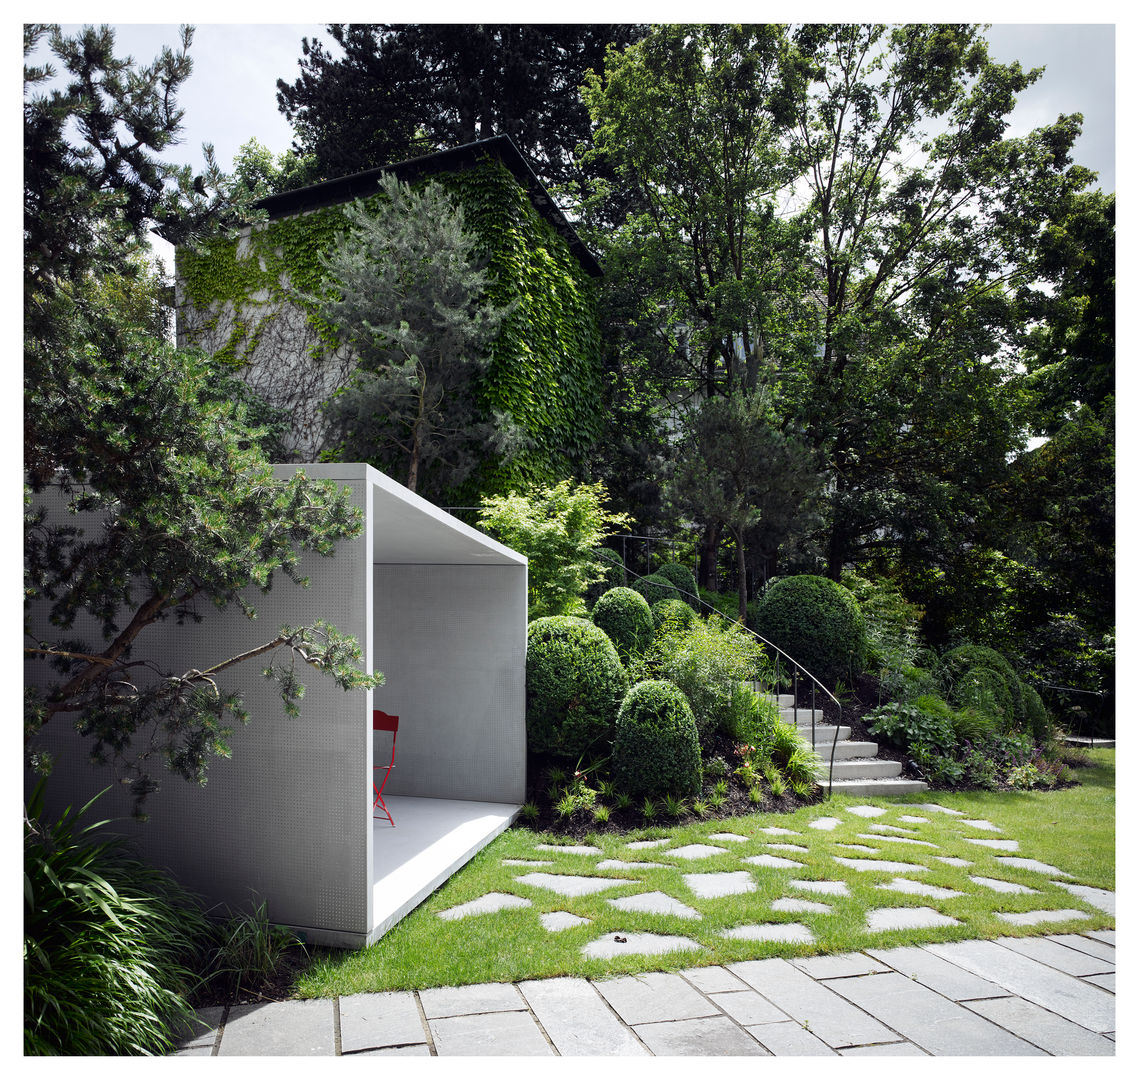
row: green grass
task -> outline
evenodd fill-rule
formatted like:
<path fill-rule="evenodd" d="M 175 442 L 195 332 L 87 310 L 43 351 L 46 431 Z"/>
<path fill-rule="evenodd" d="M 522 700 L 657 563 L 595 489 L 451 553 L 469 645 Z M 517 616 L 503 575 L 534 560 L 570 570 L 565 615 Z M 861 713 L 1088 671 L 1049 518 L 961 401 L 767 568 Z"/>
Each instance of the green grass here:
<path fill-rule="evenodd" d="M 666 823 L 631 834 L 598 836 L 591 842 L 604 853 L 596 856 L 535 850 L 556 839 L 514 828 L 492 843 L 376 945 L 364 950 L 321 957 L 297 984 L 300 995 L 310 997 L 568 975 L 585 976 L 665 970 L 775 956 L 800 956 L 933 942 L 1114 928 L 1114 919 L 1050 883 L 1050 876 L 997 863 L 996 856 L 1009 854 L 1041 860 L 1069 873 L 1077 883 L 1114 889 L 1114 751 L 1094 752 L 1092 768 L 1080 770 L 1082 786 L 1057 792 L 1015 793 L 930 793 L 905 800 L 842 797 L 786 815 L 756 815 L 670 827 Z M 514 879 L 533 872 L 633 878 L 627 869 L 599 870 L 596 864 L 606 858 L 670 864 L 636 870 L 637 881 L 590 896 L 568 898 Z M 876 847 L 880 858 L 923 865 L 928 869 L 904 876 L 962 893 L 944 900 L 877 889 L 900 872 L 861 872 L 833 861 L 835 855 L 863 858 L 870 856 L 834 846 L 846 843 Z M 701 950 L 593 961 L 582 956 L 582 945 L 601 937 L 629 931 L 679 935 L 700 943 Z M 929 906 L 959 921 L 943 928 L 869 932 L 864 925 L 869 908 Z M 718 932 L 740 924 L 801 921 L 814 932 L 816 943 L 803 945 L 724 939 Z M 685 885 L 684 874 L 748 870 L 756 887 L 752 893 L 714 899 L 700 899 Z M 726 852 L 694 863 L 667 859 L 667 849 L 628 849 L 630 839 L 671 837 L 670 848 L 708 841 L 717 832 L 737 833 L 746 840 L 718 843 Z M 702 919 L 624 912 L 606 900 L 659 890 L 700 911 Z M 532 900 L 532 907 L 446 921 L 437 914 L 490 892 L 512 893 Z M 935 802 L 999 826 L 999 834 L 967 829 L 951 815 L 915 812 L 929 821 L 915 824 L 898 820 L 915 802 Z M 1090 918 L 1023 928 L 1001 921 L 996 913 L 1070 908 L 1087 912 Z M 799 896 L 831 905 L 828 914 L 773 912 L 770 904 L 784 896 Z M 864 838 L 877 822 L 917 831 L 909 836 L 938 846 L 932 847 Z M 819 896 L 788 887 L 792 879 L 844 881 L 849 897 Z M 568 930 L 549 932 L 540 925 L 540 912 L 569 911 L 591 922 Z M 1036 894 L 995 893 L 970 881 L 971 874 L 1029 885 Z M 739 860 L 760 853 L 788 856 L 804 864 L 796 868 L 754 867 Z M 1018 840 L 1017 852 L 1005 852 L 967 843 L 962 834 Z M 848 808 L 861 803 L 887 808 L 885 815 L 868 820 L 848 813 Z M 843 822 L 831 832 L 807 827 L 819 817 L 837 817 Z M 552 865 L 536 867 L 503 866 L 503 859 L 543 860 Z M 771 836 L 760 831 L 773 825 L 797 831 L 799 836 Z M 809 848 L 806 853 L 767 848 L 768 843 L 793 843 Z M 938 855 L 969 860 L 965 868 L 939 862 Z"/>

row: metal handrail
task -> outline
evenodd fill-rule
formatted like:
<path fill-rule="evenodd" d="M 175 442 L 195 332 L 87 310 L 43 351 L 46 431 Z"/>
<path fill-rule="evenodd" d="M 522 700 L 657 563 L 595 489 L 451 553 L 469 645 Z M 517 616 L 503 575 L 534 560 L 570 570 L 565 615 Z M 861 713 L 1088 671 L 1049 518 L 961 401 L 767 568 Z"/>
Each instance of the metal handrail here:
<path fill-rule="evenodd" d="M 778 657 L 783 657 L 793 669 L 792 682 L 793 704 L 792 709 L 797 731 L 798 695 L 798 675 L 800 671 L 811 680 L 811 746 L 815 750 L 815 719 L 816 689 L 821 690 L 836 706 L 838 714 L 833 737 L 829 764 L 827 798 L 833 794 L 833 768 L 838 736 L 842 718 L 842 706 L 839 700 L 822 682 L 782 649 L 747 626 L 744 622 L 736 620 L 735 624 L 777 653 L 775 668 L 775 684 L 779 685 Z M 709 610 L 721 615 L 724 614 L 700 597 L 673 585 L 678 594 L 688 597 Z M 632 580 L 642 580 L 650 575 L 632 574 Z M 775 699 L 778 706 L 778 689 Z M 630 573 L 626 568 L 627 580 Z"/>

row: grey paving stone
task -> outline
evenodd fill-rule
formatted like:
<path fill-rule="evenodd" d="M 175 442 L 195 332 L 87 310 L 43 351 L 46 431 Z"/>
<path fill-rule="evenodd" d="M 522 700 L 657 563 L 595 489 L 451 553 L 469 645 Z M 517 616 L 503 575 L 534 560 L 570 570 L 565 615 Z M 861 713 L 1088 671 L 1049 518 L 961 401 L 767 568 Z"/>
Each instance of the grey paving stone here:
<path fill-rule="evenodd" d="M 911 835 L 916 835 L 918 830 L 909 829 L 884 823 L 876 822 L 872 822 L 868 827 L 872 832 Z"/>
<path fill-rule="evenodd" d="M 828 816 L 816 819 L 809 823 L 809 828 L 825 831 L 831 831 L 842 823 L 840 819 Z"/>
<path fill-rule="evenodd" d="M 634 933 L 619 931 L 586 944 L 582 949 L 582 954 L 588 958 L 608 958 L 634 953 L 650 955 L 657 955 L 675 951 L 695 951 L 703 949 L 700 944 L 686 937 L 673 935 L 659 935 L 651 933 Z M 625 939 L 618 942 L 617 938 Z"/>
<path fill-rule="evenodd" d="M 861 844 L 837 843 L 835 847 L 850 851 L 855 851 L 865 853 L 878 853 L 880 849 Z"/>
<path fill-rule="evenodd" d="M 850 896 L 850 890 L 844 881 L 838 881 L 793 880 L 788 882 L 787 886 L 817 894 L 839 896 Z"/>
<path fill-rule="evenodd" d="M 631 870 L 665 868 L 668 864 L 646 861 L 631 861 L 615 859 L 606 859 L 597 863 L 597 868 L 601 870 Z"/>
<path fill-rule="evenodd" d="M 656 1056 L 771 1056 L 757 1041 L 724 1016 L 643 1024 L 637 1028 L 637 1034 Z"/>
<path fill-rule="evenodd" d="M 586 855 L 596 855 L 602 853 L 602 849 L 592 845 L 570 845 L 540 844 L 535 846 L 535 850 L 553 852 L 565 854 Z"/>
<path fill-rule="evenodd" d="M 640 975 L 594 980 L 593 985 L 626 1024 L 636 1025 L 674 1020 L 690 1019 L 718 1015 L 718 1008 L 679 975 L 670 973 L 651 972 Z"/>
<path fill-rule="evenodd" d="M 793 966 L 816 979 L 842 978 L 889 971 L 889 966 L 863 953 L 846 953 L 818 957 L 794 958 L 789 961 Z"/>
<path fill-rule="evenodd" d="M 1099 975 L 1089 976 L 1084 979 L 1104 989 L 1115 995 L 1116 979 L 1115 974 Z"/>
<path fill-rule="evenodd" d="M 1010 856 L 996 856 L 995 860 L 999 863 L 1008 866 L 1031 871 L 1065 877 L 1072 876 L 1049 864 L 1033 859 Z"/>
<path fill-rule="evenodd" d="M 554 865 L 553 861 L 547 860 L 507 859 L 502 859 L 500 864 L 510 866 L 542 867 Z"/>
<path fill-rule="evenodd" d="M 213 1043 L 196 1044 L 186 1045 L 174 1050 L 169 1056 L 189 1057 L 190 1056 L 213 1056 Z"/>
<path fill-rule="evenodd" d="M 755 891 L 756 886 L 751 874 L 746 871 L 733 871 L 698 874 L 686 874 L 682 876 L 689 889 L 697 896 L 703 898 L 717 898 L 732 895 L 737 895 Z"/>
<path fill-rule="evenodd" d="M 880 842 L 915 845 L 924 846 L 935 849 L 939 849 L 939 845 L 924 840 L 903 836 L 888 834 L 859 834 L 860 838 L 873 840 Z"/>
<path fill-rule="evenodd" d="M 429 1021 L 437 1056 L 553 1056 L 555 1052 L 543 1036 L 534 1019 L 528 1012 L 508 1012 L 479 1015 L 465 1015 L 445 1017 Z"/>
<path fill-rule="evenodd" d="M 1005 831 L 997 826 L 985 819 L 962 819 L 959 823 L 977 830 L 999 832 Z"/>
<path fill-rule="evenodd" d="M 1016 952 L 1074 976 L 1098 975 L 1114 972 L 1115 968 L 1114 961 L 1101 959 L 1045 937 L 1002 937 L 996 939 L 997 943 Z"/>
<path fill-rule="evenodd" d="M 588 924 L 591 920 L 563 911 L 555 911 L 557 912 L 540 913 L 539 918 L 543 926 L 547 931 L 556 932 L 582 925 Z"/>
<path fill-rule="evenodd" d="M 738 1023 L 745 1026 L 786 1021 L 789 1017 L 755 990 L 747 988 L 736 991 L 710 995 L 713 1002 Z M 737 981 L 742 988 L 744 983 Z"/>
<path fill-rule="evenodd" d="M 869 949 L 866 953 L 908 977 L 952 1000 L 958 1001 L 999 996 L 1009 993 L 1004 988 L 920 947 L 914 946 L 901 946 L 889 949 Z"/>
<path fill-rule="evenodd" d="M 900 815 L 899 820 L 909 823 L 928 823 L 929 819 L 924 817 L 913 815 Z"/>
<path fill-rule="evenodd" d="M 939 899 L 945 899 L 963 895 L 960 891 L 902 878 L 896 877 L 890 882 L 875 887 L 879 889 L 914 895 L 921 895 Z"/>
<path fill-rule="evenodd" d="M 1045 1008 L 1063 1016 L 1089 1030 L 1101 1033 L 1115 1030 L 1115 1012 L 1113 996 L 1101 988 L 1021 956 L 990 941 L 970 941 L 926 945 L 922 947 Z"/>
<path fill-rule="evenodd" d="M 700 844 L 693 844 L 670 850 L 665 854 L 671 857 L 676 857 L 688 860 L 695 860 L 707 858 L 724 853 L 727 849 L 716 846 Z"/>
<path fill-rule="evenodd" d="M 728 968 L 799 1024 L 807 1023 L 811 1032 L 835 1049 L 845 1046 L 892 1041 L 898 1037 L 870 1015 L 846 1001 L 830 988 L 836 983 L 819 983 L 783 959 L 774 958 L 730 964 Z"/>
<path fill-rule="evenodd" d="M 627 1027 L 618 1020 L 590 982 L 580 978 L 555 978 L 522 982 L 517 985 L 560 1056 L 613 1055 L 647 1055 L 647 1051 Z"/>
<path fill-rule="evenodd" d="M 660 847 L 666 845 L 671 842 L 671 838 L 665 838 L 630 842 L 625 846 L 633 850 L 642 850 Z"/>
<path fill-rule="evenodd" d="M 958 921 L 931 908 L 923 906 L 913 907 L 871 909 L 866 912 L 866 924 L 868 930 L 875 931 L 959 925 Z"/>
<path fill-rule="evenodd" d="M 209 1052 L 216 1041 L 217 1033 L 224 1011 L 223 1006 L 212 1006 L 196 1009 L 194 1020 L 184 1026 L 179 1025 L 172 1030 L 171 1039 L 177 1047 L 184 1049 L 206 1047 Z"/>
<path fill-rule="evenodd" d="M 898 1042 L 872 1046 L 847 1048 L 838 1052 L 841 1056 L 854 1057 L 921 1057 L 928 1056 L 925 1051 L 908 1042 Z"/>
<path fill-rule="evenodd" d="M 922 804 L 908 804 L 911 809 L 922 810 L 929 812 L 938 813 L 960 817 L 964 816 L 962 812 L 954 809 L 931 803 L 924 803 Z"/>
<path fill-rule="evenodd" d="M 731 939 L 765 941 L 775 941 L 799 944 L 811 944 L 816 940 L 810 929 L 801 923 L 765 923 L 743 925 L 721 931 L 720 936 Z"/>
<path fill-rule="evenodd" d="M 426 1044 L 427 1040 L 413 992 L 362 993 L 340 997 L 339 1002 L 342 1053 L 412 1044 Z"/>
<path fill-rule="evenodd" d="M 808 853 L 810 849 L 801 845 L 790 843 L 778 843 L 772 842 L 765 845 L 768 848 L 775 850 L 792 851 L 802 853 Z"/>
<path fill-rule="evenodd" d="M 853 807 L 847 807 L 847 812 L 859 816 L 869 818 L 883 815 L 887 812 L 885 809 L 870 805 L 860 805 Z"/>
<path fill-rule="evenodd" d="M 1115 1043 L 1033 1003 L 1018 997 L 1006 997 L 997 999 L 969 1002 L 968 1008 L 1054 1056 L 1110 1056 L 1115 1054 Z"/>
<path fill-rule="evenodd" d="M 1073 895 L 1104 912 L 1113 916 L 1116 914 L 1115 905 L 1115 893 L 1106 890 L 1059 881 L 1053 881 L 1052 884 L 1064 889 Z"/>
<path fill-rule="evenodd" d="M 746 990 L 746 985 L 740 979 L 721 966 L 714 966 L 684 969 L 680 973 L 698 989 L 707 994 Z"/>
<path fill-rule="evenodd" d="M 258 1005 L 236 1005 L 230 1007 L 219 1050 L 219 1056 L 332 1056 L 334 1051 L 333 999 L 312 999 L 308 1000 L 290 1000 L 266 1006 Z"/>
<path fill-rule="evenodd" d="M 784 1021 L 748 1027 L 748 1031 L 774 1056 L 834 1056 L 835 1052 L 824 1042 L 800 1024 L 793 1021 Z"/>
<path fill-rule="evenodd" d="M 733 843 L 746 842 L 750 837 L 730 832 L 720 832 L 708 835 L 708 839 L 713 841 Z"/>
<path fill-rule="evenodd" d="M 1042 923 L 1067 921 L 1077 919 L 1087 919 L 1091 917 L 1088 913 L 1074 909 L 1056 909 L 1052 910 L 1039 910 L 1015 913 L 995 912 L 996 917 L 1013 925 L 1037 925 Z"/>
<path fill-rule="evenodd" d="M 963 867 L 973 865 L 970 861 L 961 858 L 942 856 L 934 856 L 934 858 L 948 865 L 959 867 Z"/>
<path fill-rule="evenodd" d="M 911 1042 L 935 1055 L 969 1055 L 973 1056 L 1040 1055 L 1040 1050 L 963 1007 L 895 972 L 834 981 L 828 984 L 838 994 L 872 1015 Z"/>
<path fill-rule="evenodd" d="M 389 1047 L 354 1052 L 351 1057 L 382 1056 L 431 1057 L 430 1047 L 425 1043 L 407 1046 Z"/>
<path fill-rule="evenodd" d="M 492 892 L 460 905 L 436 913 L 438 918 L 449 921 L 477 915 L 494 913 L 503 910 L 528 907 L 532 906 L 532 900 L 511 894 Z"/>
<path fill-rule="evenodd" d="M 631 879 L 613 878 L 560 874 L 553 874 L 537 872 L 520 876 L 514 880 L 519 883 L 547 889 L 564 896 L 579 896 L 592 894 L 620 886 L 634 883 Z"/>
<path fill-rule="evenodd" d="M 807 912 L 823 914 L 828 914 L 833 910 L 829 905 L 819 902 L 798 898 L 781 898 L 771 903 L 772 911 L 795 913 Z"/>
<path fill-rule="evenodd" d="M 638 912 L 653 914 L 666 914 L 691 919 L 701 919 L 703 915 L 698 911 L 661 891 L 655 891 L 607 900 L 611 906 L 623 911 Z"/>
<path fill-rule="evenodd" d="M 749 864 L 762 867 L 773 868 L 802 868 L 803 864 L 790 859 L 778 856 L 764 854 L 744 858 L 742 861 Z"/>
<path fill-rule="evenodd" d="M 997 892 L 1012 894 L 1031 894 L 1040 891 L 1018 883 L 1010 882 L 978 875 L 970 875 L 970 881 Z"/>
<path fill-rule="evenodd" d="M 1049 939 L 1099 958 L 1115 962 L 1114 931 L 1088 931 L 1081 934 L 1065 934 L 1049 935 Z"/>
<path fill-rule="evenodd" d="M 838 856 L 834 856 L 834 861 L 866 873 L 875 871 L 901 873 L 920 872 L 928 871 L 928 867 L 913 863 L 880 859 L 857 859 Z"/>
<path fill-rule="evenodd" d="M 997 839 L 977 837 L 962 837 L 964 841 L 975 845 L 997 850 L 1015 851 L 1019 850 L 1019 843 L 1014 839 Z"/>
<path fill-rule="evenodd" d="M 770 826 L 759 829 L 759 831 L 768 835 L 802 835 L 799 832 L 781 827 Z"/>
<path fill-rule="evenodd" d="M 1114 946 L 1115 942 L 1115 930 L 1098 930 L 1094 931 L 1088 931 L 1080 937 L 1089 937 L 1101 942 Z"/>
<path fill-rule="evenodd" d="M 525 1008 L 525 1003 L 514 986 L 508 983 L 485 983 L 456 987 L 444 987 L 419 990 L 419 996 L 426 1018 L 431 1019 L 461 1015 L 511 1011 Z"/>

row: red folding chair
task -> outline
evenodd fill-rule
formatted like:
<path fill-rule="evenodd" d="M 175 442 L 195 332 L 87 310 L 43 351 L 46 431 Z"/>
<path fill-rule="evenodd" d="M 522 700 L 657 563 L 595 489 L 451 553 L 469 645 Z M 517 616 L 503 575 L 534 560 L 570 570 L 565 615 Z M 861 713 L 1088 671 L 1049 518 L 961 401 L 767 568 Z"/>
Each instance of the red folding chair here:
<path fill-rule="evenodd" d="M 394 828 L 394 821 L 383 799 L 383 790 L 395 762 L 395 750 L 396 736 L 398 729 L 399 717 L 387 714 L 381 710 L 373 710 L 373 732 L 390 732 L 392 736 L 391 751 L 391 761 L 387 764 L 374 764 L 374 772 L 383 770 L 383 776 L 377 787 L 375 774 L 373 785 L 374 798 L 373 810 L 379 807 Z M 373 818 L 378 818 L 382 815 L 374 813 Z"/>

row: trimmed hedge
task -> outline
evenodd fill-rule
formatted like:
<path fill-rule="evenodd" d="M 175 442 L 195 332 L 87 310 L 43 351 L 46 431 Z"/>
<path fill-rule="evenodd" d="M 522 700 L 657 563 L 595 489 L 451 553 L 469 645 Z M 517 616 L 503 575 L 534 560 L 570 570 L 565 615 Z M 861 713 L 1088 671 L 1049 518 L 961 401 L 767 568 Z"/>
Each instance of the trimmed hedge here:
<path fill-rule="evenodd" d="M 757 632 L 777 646 L 831 689 L 840 679 L 850 682 L 864 669 L 867 653 L 865 621 L 851 593 L 833 580 L 814 575 L 799 575 L 778 580 L 768 588 L 756 612 Z"/>
<path fill-rule="evenodd" d="M 959 706 L 973 705 L 982 708 L 986 705 L 995 705 L 1005 723 L 1022 729 L 1027 719 L 1022 684 L 1010 662 L 996 650 L 983 646 L 967 644 L 950 650 L 942 657 L 939 673 L 952 704 Z"/>
<path fill-rule="evenodd" d="M 592 621 L 605 632 L 616 646 L 619 656 L 626 662 L 631 658 L 642 654 L 651 643 L 654 632 L 654 620 L 647 601 L 638 592 L 626 587 L 616 587 L 605 592 L 598 600 L 593 609 Z"/>
<path fill-rule="evenodd" d="M 603 630 L 587 620 L 570 616 L 552 616 L 536 619 L 528 625 L 526 668 L 526 717 L 528 746 L 532 751 L 556 755 L 575 760 L 612 737 L 617 711 L 628 686 L 628 678 L 613 643 Z"/>
<path fill-rule="evenodd" d="M 655 630 L 659 631 L 665 623 L 670 621 L 674 622 L 683 630 L 690 629 L 697 620 L 697 616 L 691 607 L 682 600 L 669 598 L 655 602 L 650 608 Z"/>
<path fill-rule="evenodd" d="M 663 680 L 639 682 L 626 695 L 617 716 L 612 761 L 614 781 L 618 789 L 633 797 L 656 797 L 669 794 L 675 797 L 696 797 L 702 786 L 701 759 L 695 721 L 687 700 L 678 686 Z"/>
<path fill-rule="evenodd" d="M 631 588 L 640 593 L 646 600 L 650 606 L 663 599 L 682 599 L 675 585 L 666 578 L 656 574 L 652 574 L 639 579 L 632 583 Z"/>
<path fill-rule="evenodd" d="M 663 577 L 681 590 L 681 599 L 695 609 L 698 605 L 699 594 L 695 577 L 689 568 L 679 563 L 671 562 L 662 565 L 656 570 L 654 576 Z"/>

